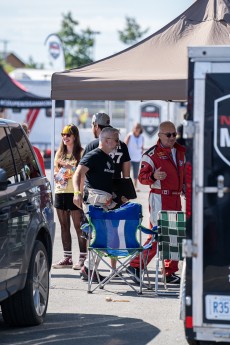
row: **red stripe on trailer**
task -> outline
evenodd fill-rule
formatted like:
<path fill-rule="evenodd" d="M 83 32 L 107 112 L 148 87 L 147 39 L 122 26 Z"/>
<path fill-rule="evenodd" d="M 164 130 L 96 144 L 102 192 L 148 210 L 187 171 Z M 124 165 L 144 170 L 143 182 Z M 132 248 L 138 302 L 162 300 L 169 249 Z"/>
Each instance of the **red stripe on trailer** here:
<path fill-rule="evenodd" d="M 31 131 L 36 120 L 39 113 L 40 109 L 36 109 L 32 108 L 34 109 L 29 109 L 29 110 L 26 116 L 26 122 L 28 125 L 29 130 Z"/>

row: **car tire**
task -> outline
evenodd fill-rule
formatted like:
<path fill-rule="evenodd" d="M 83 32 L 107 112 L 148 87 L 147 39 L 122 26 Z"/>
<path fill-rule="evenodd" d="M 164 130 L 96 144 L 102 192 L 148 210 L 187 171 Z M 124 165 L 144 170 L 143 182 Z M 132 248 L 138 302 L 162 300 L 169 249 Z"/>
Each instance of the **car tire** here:
<path fill-rule="evenodd" d="M 49 269 L 47 252 L 45 247 L 42 242 L 37 240 L 35 243 L 32 254 L 28 271 L 25 287 L 1 303 L 2 315 L 5 322 L 12 326 L 33 326 L 41 324 L 44 320 L 48 304 L 49 292 Z"/>

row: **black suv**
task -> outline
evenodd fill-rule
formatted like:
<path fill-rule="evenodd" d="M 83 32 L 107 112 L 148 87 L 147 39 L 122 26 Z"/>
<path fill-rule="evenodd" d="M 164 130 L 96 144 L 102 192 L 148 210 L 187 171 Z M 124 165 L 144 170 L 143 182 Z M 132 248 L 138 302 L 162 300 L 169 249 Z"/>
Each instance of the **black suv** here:
<path fill-rule="evenodd" d="M 37 325 L 43 322 L 47 309 L 49 293 L 49 275 L 52 259 L 52 252 L 55 230 L 51 188 L 49 181 L 43 174 L 33 149 L 22 127 L 17 123 L 0 118 L 0 303 L 3 318 L 7 324 L 14 326 L 28 326 Z"/>

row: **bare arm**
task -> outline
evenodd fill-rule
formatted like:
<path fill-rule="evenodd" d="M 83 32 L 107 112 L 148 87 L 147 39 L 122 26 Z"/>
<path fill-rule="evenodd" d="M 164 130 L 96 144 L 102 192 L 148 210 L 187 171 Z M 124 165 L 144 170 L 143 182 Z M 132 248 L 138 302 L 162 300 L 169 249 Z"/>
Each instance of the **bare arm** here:
<path fill-rule="evenodd" d="M 130 134 L 128 134 L 125 139 L 124 142 L 127 146 L 130 138 Z"/>
<path fill-rule="evenodd" d="M 73 180 L 72 178 L 74 191 L 73 203 L 80 208 L 82 208 L 82 200 L 83 186 L 85 178 L 85 175 L 89 169 L 89 168 L 83 165 L 78 165 L 78 166 L 73 176 Z"/>
<path fill-rule="evenodd" d="M 126 161 L 128 162 L 124 162 L 122 165 L 122 176 L 125 177 L 130 177 L 130 161 Z"/>
<path fill-rule="evenodd" d="M 142 156 L 144 152 L 144 136 L 142 134 Z"/>

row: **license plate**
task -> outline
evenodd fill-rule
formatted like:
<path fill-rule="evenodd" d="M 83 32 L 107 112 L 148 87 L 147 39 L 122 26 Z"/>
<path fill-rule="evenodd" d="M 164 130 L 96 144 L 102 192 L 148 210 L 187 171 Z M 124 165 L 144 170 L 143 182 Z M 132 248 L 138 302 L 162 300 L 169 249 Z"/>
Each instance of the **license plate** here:
<path fill-rule="evenodd" d="M 206 318 L 209 320 L 230 320 L 230 296 L 216 295 L 206 295 L 205 298 L 205 308 Z"/>

